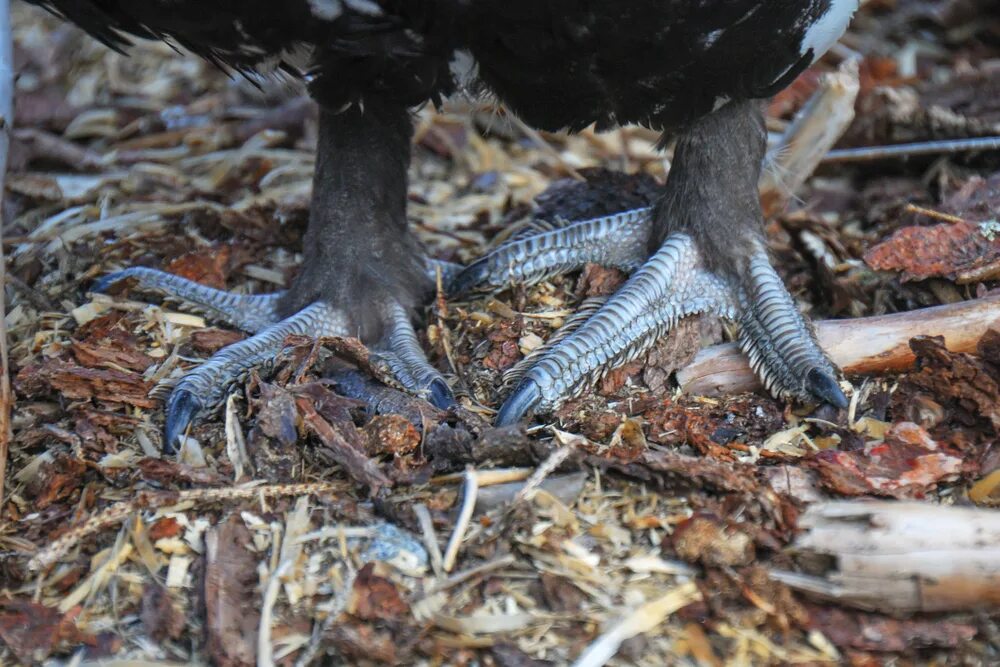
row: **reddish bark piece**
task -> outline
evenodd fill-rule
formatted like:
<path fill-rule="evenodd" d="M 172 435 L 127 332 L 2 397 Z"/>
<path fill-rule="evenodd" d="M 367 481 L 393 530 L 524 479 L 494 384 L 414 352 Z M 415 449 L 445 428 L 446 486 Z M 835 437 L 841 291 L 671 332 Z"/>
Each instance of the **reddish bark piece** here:
<path fill-rule="evenodd" d="M 891 57 L 868 55 L 862 59 L 859 69 L 860 87 L 860 94 L 865 95 L 875 88 L 881 86 L 898 86 L 903 82 L 898 73 L 899 68 L 897 60 Z"/>
<path fill-rule="evenodd" d="M 905 401 L 917 391 L 930 393 L 940 403 L 951 410 L 987 420 L 995 431 L 1000 431 L 1000 373 L 988 360 L 996 360 L 995 354 L 1000 333 L 989 329 L 978 345 L 979 356 L 948 351 L 940 337 L 919 337 L 911 340 L 910 346 L 917 359 L 918 371 L 907 375 L 901 383 L 898 401 L 894 401 L 894 409 L 905 408 L 899 401 Z"/>
<path fill-rule="evenodd" d="M 212 354 L 227 346 L 244 339 L 245 335 L 239 331 L 214 328 L 208 328 L 192 331 L 189 337 L 189 342 L 192 347 L 199 352 L 205 354 Z"/>
<path fill-rule="evenodd" d="M 259 429 L 263 434 L 287 447 L 295 446 L 298 440 L 297 425 L 297 416 L 294 397 L 284 388 L 274 384 L 259 382 L 260 395 L 257 404 L 259 410 L 255 428 Z"/>
<path fill-rule="evenodd" d="M 543 571 L 540 575 L 540 582 L 542 586 L 542 594 L 550 610 L 558 612 L 567 612 L 574 613 L 579 612 L 583 609 L 587 599 L 585 594 L 567 578 Z"/>
<path fill-rule="evenodd" d="M 595 394 L 585 394 L 582 396 L 568 401 L 558 408 L 554 415 L 564 430 L 584 435 L 589 440 L 595 442 L 604 442 L 612 435 L 621 423 L 623 414 L 609 407 L 607 399 Z"/>
<path fill-rule="evenodd" d="M 165 459 L 158 459 L 147 457 L 139 460 L 136 465 L 143 479 L 164 486 L 180 484 L 211 485 L 220 485 L 228 482 L 225 478 L 207 469 L 202 469 Z"/>
<path fill-rule="evenodd" d="M 129 312 L 113 310 L 88 321 L 77 328 L 75 334 L 75 339 L 90 342 L 95 342 L 110 339 L 117 339 L 121 340 L 120 336 L 127 336 L 129 340 L 135 340 L 130 331 L 134 327 L 129 317 Z"/>
<path fill-rule="evenodd" d="M 213 663 L 226 667 L 255 664 L 257 635 L 259 622 L 259 598 L 255 591 L 257 579 L 257 557 L 248 549 L 252 542 L 251 536 L 238 514 L 233 514 L 206 534 L 205 604 L 208 635 L 207 649 Z"/>
<path fill-rule="evenodd" d="M 70 614 L 64 615 L 56 609 L 25 600 L 11 599 L 0 599 L 0 639 L 18 658 L 24 664 L 36 664 L 46 659 L 60 641 L 80 639 Z"/>
<path fill-rule="evenodd" d="M 722 324 L 720 319 L 709 315 L 699 315 L 681 319 L 664 337 L 660 339 L 648 353 L 642 366 L 642 380 L 654 395 L 663 396 L 671 394 L 674 387 L 672 377 L 677 371 L 691 363 L 697 353 L 708 344 L 722 341 Z"/>
<path fill-rule="evenodd" d="M 486 337 L 492 344 L 483 361 L 483 365 L 487 368 L 502 371 L 509 368 L 519 361 L 522 357 L 518 342 L 523 332 L 523 324 L 519 321 L 502 320 Z"/>
<path fill-rule="evenodd" d="M 178 537 L 185 529 L 175 517 L 164 517 L 154 522 L 149 528 L 149 539 L 154 542 L 160 539 Z"/>
<path fill-rule="evenodd" d="M 118 311 L 113 311 L 88 322 L 77 329 L 71 348 L 74 357 L 80 365 L 88 367 L 104 367 L 113 368 L 120 367 L 135 371 L 144 371 L 156 361 L 140 349 L 138 339 L 132 332 L 135 325 L 132 314 Z"/>
<path fill-rule="evenodd" d="M 40 468 L 38 474 L 28 485 L 27 493 L 32 499 L 34 510 L 41 510 L 70 497 L 82 484 L 87 467 L 85 463 L 79 459 L 66 455 L 57 455 L 55 459 L 50 463 L 43 464 Z"/>
<path fill-rule="evenodd" d="M 226 289 L 226 280 L 230 272 L 230 265 L 232 257 L 232 249 L 228 244 L 189 252 L 174 259 L 164 268 L 168 272 L 217 289 Z"/>
<path fill-rule="evenodd" d="M 952 648 L 970 640 L 978 633 L 973 625 L 938 619 L 897 619 L 870 613 L 848 611 L 832 606 L 825 607 L 811 606 L 811 626 L 819 631 L 838 647 L 859 650 L 881 652 L 912 652 L 919 649 L 932 648 Z"/>
<path fill-rule="evenodd" d="M 155 360 L 136 348 L 124 349 L 103 342 L 97 345 L 84 342 L 74 342 L 70 347 L 75 358 L 81 365 L 92 368 L 107 368 L 122 367 L 135 371 L 145 371 Z"/>
<path fill-rule="evenodd" d="M 38 364 L 32 364 L 21 369 L 15 380 L 15 385 L 19 392 L 27 396 L 39 396 L 53 390 L 70 399 L 94 399 L 115 403 L 123 403 L 142 408 L 152 408 L 158 405 L 159 401 L 149 396 L 154 384 L 143 379 L 140 374 L 123 370 L 86 368 L 61 359 L 50 359 Z"/>
<path fill-rule="evenodd" d="M 614 468 L 640 479 L 650 479 L 661 478 L 664 483 L 675 483 L 688 487 L 703 487 L 721 492 L 747 496 L 766 497 L 766 490 L 756 479 L 756 466 L 736 463 L 723 462 L 708 458 L 692 456 L 663 448 L 655 450 L 647 450 L 640 461 L 625 465 L 604 466 L 604 461 L 591 456 L 587 459 L 587 463 Z"/>
<path fill-rule="evenodd" d="M 921 497 L 940 481 L 957 476 L 962 471 L 963 460 L 932 439 L 922 427 L 907 421 L 894 424 L 886 435 L 885 440 L 868 443 L 863 450 L 849 452 L 833 450 L 821 451 L 805 463 L 817 471 L 821 479 L 821 485 L 830 491 L 850 496 L 870 494 L 900 498 Z"/>
<path fill-rule="evenodd" d="M 989 238 L 978 224 L 960 222 L 923 226 L 912 226 L 901 229 L 865 253 L 864 259 L 873 269 L 903 272 L 903 281 L 920 280 L 935 277 L 947 278 L 961 283 L 979 281 L 1000 273 L 1000 237 Z"/>
<path fill-rule="evenodd" d="M 115 452 L 117 448 L 117 438 L 105 428 L 94 421 L 91 417 L 94 414 L 78 413 L 74 420 L 74 432 L 86 449 L 95 452 Z M 105 469 L 104 474 L 113 474 L 110 469 Z"/>
<path fill-rule="evenodd" d="M 338 430 L 318 414 L 309 398 L 303 396 L 296 399 L 296 404 L 304 423 L 323 443 L 325 450 L 334 461 L 341 465 L 349 476 L 356 481 L 368 486 L 373 496 L 381 487 L 393 485 L 390 480 L 374 462 L 350 444 Z"/>
<path fill-rule="evenodd" d="M 375 456 L 388 454 L 399 455 L 404 455 L 412 453 L 419 447 L 421 439 L 420 433 L 412 423 L 401 415 L 384 415 L 375 417 L 364 427 L 364 433 L 366 437 L 366 450 L 369 454 Z"/>
<path fill-rule="evenodd" d="M 143 590 L 140 618 L 147 635 L 157 642 L 162 642 L 167 639 L 178 639 L 185 628 L 185 616 L 182 614 L 167 588 L 154 581 L 147 583 Z"/>
<path fill-rule="evenodd" d="M 609 296 L 615 293 L 627 278 L 627 274 L 619 269 L 611 267 L 606 267 L 596 264 L 588 263 L 584 267 L 576 286 L 575 292 L 585 298 L 603 296 Z"/>
<path fill-rule="evenodd" d="M 788 116 L 800 110 L 805 103 L 817 90 L 822 71 L 817 68 L 809 68 L 801 74 L 786 88 L 775 95 L 768 105 L 768 116 L 776 118 Z"/>
<path fill-rule="evenodd" d="M 643 370 L 644 364 L 641 362 L 634 362 L 608 370 L 597 383 L 596 392 L 603 396 L 612 396 L 624 387 L 630 379 L 638 375 Z"/>
<path fill-rule="evenodd" d="M 303 471 L 301 450 L 298 441 L 298 425 L 299 417 L 293 396 L 284 388 L 276 384 L 258 382 L 259 397 L 252 402 L 258 417 L 248 436 L 247 448 L 257 475 L 261 478 L 275 482 L 290 483 L 299 481 Z"/>
<path fill-rule="evenodd" d="M 409 612 L 409 606 L 402 598 L 395 584 L 388 579 L 374 574 L 375 563 L 369 562 L 359 570 L 352 589 L 352 595 L 347 607 L 347 611 L 357 618 L 363 620 L 397 620 Z"/>
<path fill-rule="evenodd" d="M 942 207 L 945 212 L 963 218 L 981 220 L 995 219 L 1000 208 L 1000 171 L 987 176 L 973 175 L 967 180 L 954 192 L 944 200 Z M 977 101 L 983 92 L 978 87 L 970 91 L 973 100 Z M 1000 86 L 1000 74 L 993 73 L 995 85 Z"/>
<path fill-rule="evenodd" d="M 351 665 L 360 663 L 393 665 L 404 664 L 399 657 L 401 653 L 405 655 L 409 650 L 408 642 L 404 643 L 398 635 L 387 630 L 377 629 L 374 624 L 363 622 L 338 622 L 330 629 L 329 640 L 344 659 L 343 664 Z"/>

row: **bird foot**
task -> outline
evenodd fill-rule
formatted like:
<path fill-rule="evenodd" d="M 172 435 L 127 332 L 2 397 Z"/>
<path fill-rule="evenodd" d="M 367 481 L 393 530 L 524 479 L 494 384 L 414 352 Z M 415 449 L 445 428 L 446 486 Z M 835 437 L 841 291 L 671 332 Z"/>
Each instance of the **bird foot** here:
<path fill-rule="evenodd" d="M 582 323 L 573 322 L 572 331 L 557 333 L 558 343 L 545 346 L 524 362 L 531 364 L 498 412 L 497 424 L 515 423 L 529 413 L 551 411 L 607 371 L 639 357 L 683 317 L 699 313 L 712 313 L 741 323 L 740 342 L 753 367 L 770 392 L 780 397 L 827 402 L 845 408 L 846 399 L 838 384 L 836 370 L 818 346 L 811 329 L 797 308 L 769 261 L 762 241 L 755 241 L 746 271 L 729 274 L 710 270 L 692 236 L 674 232 L 647 261 L 645 247 L 651 225 L 649 209 L 640 209 L 608 217 L 574 223 L 530 237 L 512 239 L 460 273 L 451 282 L 451 291 L 459 293 L 478 287 L 497 289 L 512 281 L 530 283 L 594 262 L 626 268 L 640 267 L 624 285 Z"/>
<path fill-rule="evenodd" d="M 222 405 L 231 388 L 253 368 L 271 362 L 283 348 L 288 335 L 303 335 L 316 338 L 352 335 L 351 319 L 348 313 L 325 302 L 315 302 L 286 318 L 279 317 L 277 306 L 284 292 L 262 295 L 239 295 L 211 288 L 169 273 L 141 267 L 135 267 L 107 275 L 94 285 L 94 291 L 105 291 L 114 284 L 126 279 L 134 279 L 142 289 L 159 292 L 181 301 L 191 310 L 208 314 L 254 335 L 226 347 L 182 377 L 172 390 L 166 404 L 163 450 L 166 454 L 174 451 L 179 439 L 199 415 Z M 373 307 L 381 308 L 382 338 L 372 346 L 372 357 L 390 370 L 404 389 L 425 397 L 436 406 L 444 408 L 453 403 L 453 395 L 442 374 L 431 366 L 420 347 L 408 313 L 398 302 L 390 301 Z M 451 276 L 452 270 L 443 265 L 444 276 Z"/>

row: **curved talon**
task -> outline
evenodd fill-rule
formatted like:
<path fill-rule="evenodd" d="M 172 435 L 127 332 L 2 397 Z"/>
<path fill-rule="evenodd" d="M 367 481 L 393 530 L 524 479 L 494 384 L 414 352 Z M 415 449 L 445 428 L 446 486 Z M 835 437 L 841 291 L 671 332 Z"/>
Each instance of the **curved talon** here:
<path fill-rule="evenodd" d="M 176 454 L 176 444 L 181 436 L 185 434 L 195 417 L 204 407 L 203 402 L 192 392 L 182 389 L 175 389 L 171 394 L 167 402 L 162 450 L 164 454 Z"/>
<path fill-rule="evenodd" d="M 111 272 L 94 281 L 91 287 L 92 291 L 101 293 L 105 293 L 115 284 L 129 277 L 129 270 Z"/>
<path fill-rule="evenodd" d="M 842 409 L 849 404 L 838 384 L 836 371 L 816 342 L 811 329 L 769 261 L 762 245 L 751 255 L 749 269 L 743 277 L 717 275 L 705 269 L 699 248 L 691 237 L 678 232 L 666 239 L 660 249 L 607 301 L 576 328 L 543 351 L 499 411 L 497 424 L 514 424 L 532 410 L 551 410 L 586 386 L 603 371 L 637 358 L 684 316 L 707 311 L 731 319 L 738 316 L 742 325 L 740 339 L 751 363 L 769 391 L 776 396 L 810 401 L 818 399 Z"/>
<path fill-rule="evenodd" d="M 740 342 L 753 368 L 768 391 L 777 396 L 808 401 L 818 399 L 842 409 L 847 407 L 847 400 L 836 381 L 836 370 L 817 343 L 811 328 L 796 306 L 780 277 L 771 265 L 763 247 L 759 247 L 751 258 L 745 285 L 737 287 L 741 310 Z"/>
<path fill-rule="evenodd" d="M 172 448 L 197 413 L 202 410 L 212 410 L 222 405 L 230 387 L 242 377 L 250 368 L 271 362 L 283 348 L 285 339 L 292 334 L 318 337 L 343 335 L 347 334 L 347 323 L 342 313 L 328 304 L 317 302 L 282 321 L 265 328 L 255 335 L 224 348 L 184 376 L 173 390 L 167 403 L 166 440 Z"/>
<path fill-rule="evenodd" d="M 143 267 L 135 267 L 104 276 L 93 285 L 95 290 L 102 291 L 124 279 L 136 279 L 143 288 L 156 290 L 221 315 L 237 327 L 256 333 L 249 338 L 226 347 L 184 376 L 174 389 L 167 402 L 163 452 L 175 453 L 178 441 L 199 412 L 220 406 L 230 386 L 254 366 L 269 363 L 281 350 L 288 335 L 294 334 L 318 337 L 350 335 L 350 320 L 343 311 L 325 302 L 315 302 L 284 320 L 276 321 L 276 306 L 281 293 L 258 296 L 237 295 L 208 287 L 172 274 Z M 386 333 L 376 352 L 387 364 L 404 388 L 415 393 L 423 393 L 437 408 L 446 409 L 454 403 L 452 391 L 440 372 L 430 365 L 422 351 L 407 310 L 398 303 L 390 302 L 381 307 L 387 326 Z M 441 270 L 454 273 L 454 265 L 437 264 Z"/>
<path fill-rule="evenodd" d="M 409 313 L 396 302 L 387 306 L 384 311 L 388 327 L 383 339 L 374 349 L 375 354 L 385 362 L 398 381 L 409 391 L 423 395 L 437 407 L 444 409 L 454 403 L 454 397 L 442 374 L 428 362 L 418 340 Z"/>
<path fill-rule="evenodd" d="M 439 378 L 433 381 L 430 386 L 429 400 L 435 407 L 445 410 L 455 404 L 455 398 L 451 389 L 443 379 Z"/>
<path fill-rule="evenodd" d="M 450 296 L 460 296 L 473 291 L 480 286 L 489 284 L 490 270 L 489 262 L 486 257 L 482 257 L 469 264 L 456 274 L 452 278 L 446 285 L 446 293 Z"/>
<path fill-rule="evenodd" d="M 536 381 L 528 377 L 522 380 L 504 402 L 499 410 L 495 419 L 495 426 L 504 426 L 518 423 L 539 405 L 542 400 L 542 390 Z"/>
<path fill-rule="evenodd" d="M 805 378 L 805 389 L 820 400 L 842 410 L 847 408 L 849 404 L 848 400 L 835 378 L 821 369 L 815 368 L 808 372 Z"/>
<path fill-rule="evenodd" d="M 174 451 L 178 439 L 199 411 L 211 409 L 221 405 L 230 386 L 252 367 L 270 362 L 282 350 L 287 335 L 294 334 L 316 337 L 349 335 L 350 322 L 342 311 L 325 302 L 316 302 L 284 320 L 265 328 L 255 335 L 224 348 L 182 378 L 168 400 L 164 451 Z M 394 302 L 382 308 L 387 324 L 386 336 L 373 354 L 383 359 L 404 388 L 410 392 L 426 394 L 431 402 L 439 408 L 448 408 L 454 401 L 450 388 L 441 373 L 431 366 L 423 354 L 407 312 L 400 304 Z"/>
<path fill-rule="evenodd" d="M 450 293 L 448 289 L 450 284 L 454 281 L 456 277 L 464 271 L 466 267 L 460 264 L 443 260 L 435 259 L 429 259 L 427 262 L 426 272 L 432 283 L 436 284 L 438 272 L 440 271 L 442 282 L 446 293 Z"/>

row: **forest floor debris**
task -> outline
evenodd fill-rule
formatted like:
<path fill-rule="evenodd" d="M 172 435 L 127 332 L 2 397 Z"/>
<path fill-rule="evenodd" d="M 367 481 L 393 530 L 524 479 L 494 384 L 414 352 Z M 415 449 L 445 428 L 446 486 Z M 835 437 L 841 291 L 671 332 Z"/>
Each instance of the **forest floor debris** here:
<path fill-rule="evenodd" d="M 761 394 L 682 395 L 673 379 L 703 345 L 722 342 L 732 333 L 716 321 L 687 321 L 642 360 L 608 373 L 596 387 L 531 429 L 490 427 L 508 369 L 551 336 L 589 298 L 612 292 L 625 276 L 602 267 L 493 295 L 430 304 L 421 336 L 434 364 L 455 377 L 460 406 L 445 412 L 372 379 L 378 369 L 354 340 L 294 341 L 272 367 L 251 375 L 222 412 L 194 428 L 178 459 L 159 457 L 163 390 L 188 367 L 244 335 L 125 289 L 110 297 L 87 292 L 95 277 L 130 264 L 162 268 L 215 287 L 259 294 L 288 284 L 300 260 L 315 145 L 315 109 L 292 91 L 262 92 L 163 45 L 143 44 L 126 59 L 37 11 L 16 6 L 17 122 L 4 201 L 10 353 L 17 402 L 0 526 L 0 661 L 119 657 L 147 661 L 306 664 L 326 655 L 351 664 L 545 665 L 588 664 L 960 663 L 985 664 L 1000 659 L 996 607 L 896 616 L 810 596 L 835 581 L 805 548 L 822 509 L 875 496 L 911 499 L 892 507 L 992 514 L 1000 503 L 1000 332 L 989 321 L 960 349 L 932 337 L 903 336 L 908 368 L 848 377 L 854 387 L 848 412 L 793 407 Z M 822 164 L 787 207 L 770 216 L 767 231 L 776 265 L 801 305 L 815 320 L 859 318 L 996 301 L 1000 157 L 994 150 Z M 581 218 L 648 204 L 670 166 L 655 133 L 638 128 L 565 136 L 534 133 L 478 100 L 418 112 L 409 200 L 411 221 L 434 258 L 467 263 L 532 219 Z M 828 73 L 858 55 L 858 97 L 841 148 L 1000 135 L 999 23 L 982 0 L 869 2 L 838 50 L 771 102 L 768 127 L 779 138 Z"/>

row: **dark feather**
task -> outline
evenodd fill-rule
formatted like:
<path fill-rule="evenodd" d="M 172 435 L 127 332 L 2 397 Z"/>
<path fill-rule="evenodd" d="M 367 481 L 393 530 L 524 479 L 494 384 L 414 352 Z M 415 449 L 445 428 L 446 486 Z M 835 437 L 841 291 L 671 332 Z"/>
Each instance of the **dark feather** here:
<path fill-rule="evenodd" d="M 710 111 L 720 99 L 762 97 L 774 92 L 812 60 L 800 47 L 806 30 L 831 6 L 829 0 L 365 0 L 28 0 L 62 15 L 114 49 L 125 49 L 134 37 L 167 39 L 217 64 L 239 71 L 254 71 L 267 65 L 297 72 L 289 55 L 307 48 L 312 54 L 306 70 L 313 96 L 333 109 L 373 94 L 411 106 L 439 100 L 456 86 L 448 66 L 458 50 L 469 50 L 477 62 L 481 82 L 533 126 L 554 130 L 639 122 L 663 130 L 680 129 Z"/>

